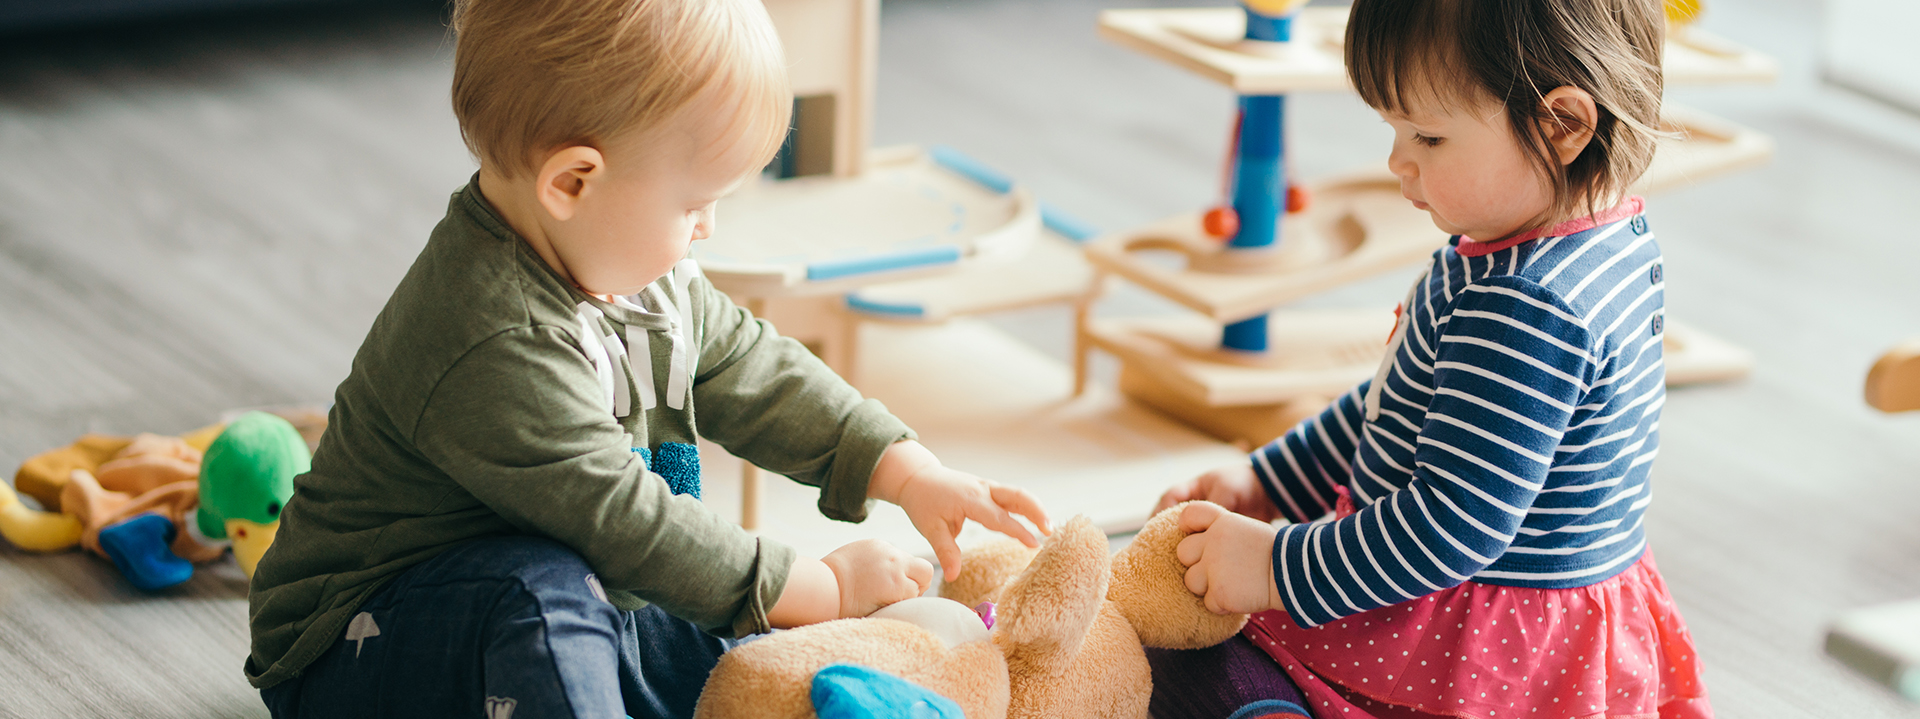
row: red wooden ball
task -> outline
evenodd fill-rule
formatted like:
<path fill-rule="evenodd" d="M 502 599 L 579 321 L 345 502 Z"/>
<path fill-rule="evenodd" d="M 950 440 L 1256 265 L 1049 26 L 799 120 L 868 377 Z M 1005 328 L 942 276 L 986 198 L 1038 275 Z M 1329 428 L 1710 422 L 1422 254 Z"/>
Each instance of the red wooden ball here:
<path fill-rule="evenodd" d="M 1230 207 L 1221 206 L 1209 209 L 1203 216 L 1203 229 L 1208 235 L 1218 239 L 1225 240 L 1235 236 L 1239 229 L 1239 221 L 1236 212 Z"/>
<path fill-rule="evenodd" d="M 1312 193 L 1305 185 L 1292 184 L 1287 187 L 1286 194 L 1286 212 L 1290 214 L 1304 212 L 1309 208 L 1312 202 Z"/>

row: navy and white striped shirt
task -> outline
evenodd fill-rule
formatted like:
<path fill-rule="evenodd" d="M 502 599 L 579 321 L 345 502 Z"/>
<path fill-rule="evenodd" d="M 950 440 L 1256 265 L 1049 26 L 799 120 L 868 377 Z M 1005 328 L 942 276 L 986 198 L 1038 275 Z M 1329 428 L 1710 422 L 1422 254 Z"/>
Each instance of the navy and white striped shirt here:
<path fill-rule="evenodd" d="M 1657 453 L 1659 413 L 1665 399 L 1662 354 L 1664 302 L 1661 255 L 1635 197 L 1598 218 L 1555 228 L 1562 236 L 1441 249 L 1403 307 L 1404 336 L 1380 379 L 1363 383 L 1316 416 L 1251 455 L 1273 503 L 1295 524 L 1282 528 L 1272 549 L 1274 575 L 1283 603 L 1300 626 L 1317 625 L 1472 581 L 1522 587 L 1563 588 L 1591 585 L 1631 567 L 1645 549 L 1643 514 L 1650 501 L 1649 466 Z M 1306 524 L 1336 508 L 1336 487 L 1345 487 L 1359 511 L 1338 520 Z M 1368 419 L 1367 394 L 1379 382 L 1376 417 Z"/>

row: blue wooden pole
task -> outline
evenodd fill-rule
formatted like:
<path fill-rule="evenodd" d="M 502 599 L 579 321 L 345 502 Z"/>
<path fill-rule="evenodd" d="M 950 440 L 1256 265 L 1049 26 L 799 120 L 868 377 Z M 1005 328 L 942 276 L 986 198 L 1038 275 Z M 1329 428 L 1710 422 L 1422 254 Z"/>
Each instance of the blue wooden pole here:
<path fill-rule="evenodd" d="M 1227 245 L 1230 250 L 1271 249 L 1279 243 L 1282 218 L 1285 213 L 1286 183 L 1284 154 L 1285 95 L 1246 95 L 1239 98 L 1241 116 L 1232 181 L 1232 203 L 1240 228 Z M 1268 317 L 1264 314 L 1227 325 L 1222 334 L 1222 348 L 1262 353 L 1268 349 Z M 1247 17 L 1246 39 L 1262 41 L 1287 41 L 1290 37 L 1291 16 L 1266 16 L 1243 4 Z"/>

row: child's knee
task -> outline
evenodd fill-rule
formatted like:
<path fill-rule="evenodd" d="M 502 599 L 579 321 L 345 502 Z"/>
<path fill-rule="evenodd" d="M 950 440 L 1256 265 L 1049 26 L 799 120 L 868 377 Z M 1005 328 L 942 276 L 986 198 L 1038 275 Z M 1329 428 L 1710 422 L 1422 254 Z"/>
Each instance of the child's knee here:
<path fill-rule="evenodd" d="M 577 602 L 610 606 L 603 587 L 591 568 L 580 554 L 564 544 L 546 538 L 517 535 L 473 540 L 451 550 L 435 561 L 429 575 L 418 578 L 424 583 L 487 581 L 500 581 L 506 591 L 523 591 L 541 604 L 571 605 Z"/>

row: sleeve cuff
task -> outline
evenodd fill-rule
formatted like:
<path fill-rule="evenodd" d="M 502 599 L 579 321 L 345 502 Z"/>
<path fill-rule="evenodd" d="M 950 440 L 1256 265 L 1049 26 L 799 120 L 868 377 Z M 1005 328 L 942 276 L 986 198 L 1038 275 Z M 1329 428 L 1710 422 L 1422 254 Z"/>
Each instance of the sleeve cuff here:
<path fill-rule="evenodd" d="M 761 537 L 757 540 L 757 553 L 754 571 L 754 583 L 744 605 L 730 624 L 731 638 L 767 633 L 772 630 L 767 614 L 782 595 L 797 554 L 795 550 L 776 541 Z"/>
<path fill-rule="evenodd" d="M 1304 541 L 1306 532 L 1311 525 L 1296 524 L 1291 526 L 1281 527 L 1275 537 L 1271 553 L 1272 575 L 1276 584 L 1277 593 L 1284 608 L 1296 625 L 1303 628 L 1311 628 L 1321 623 L 1307 616 L 1297 604 L 1297 598 L 1288 580 L 1295 578 L 1289 567 L 1289 557 L 1285 549 L 1291 537 L 1296 534 L 1300 535 L 1299 540 Z M 1305 581 L 1304 575 L 1300 580 Z"/>
<path fill-rule="evenodd" d="M 869 509 L 868 486 L 884 452 L 896 442 L 916 439 L 916 435 L 901 421 L 889 413 L 878 400 L 867 399 L 857 406 L 847 419 L 839 445 L 835 452 L 830 475 L 821 490 L 818 508 L 823 515 L 833 520 L 858 523 L 865 519 Z"/>

